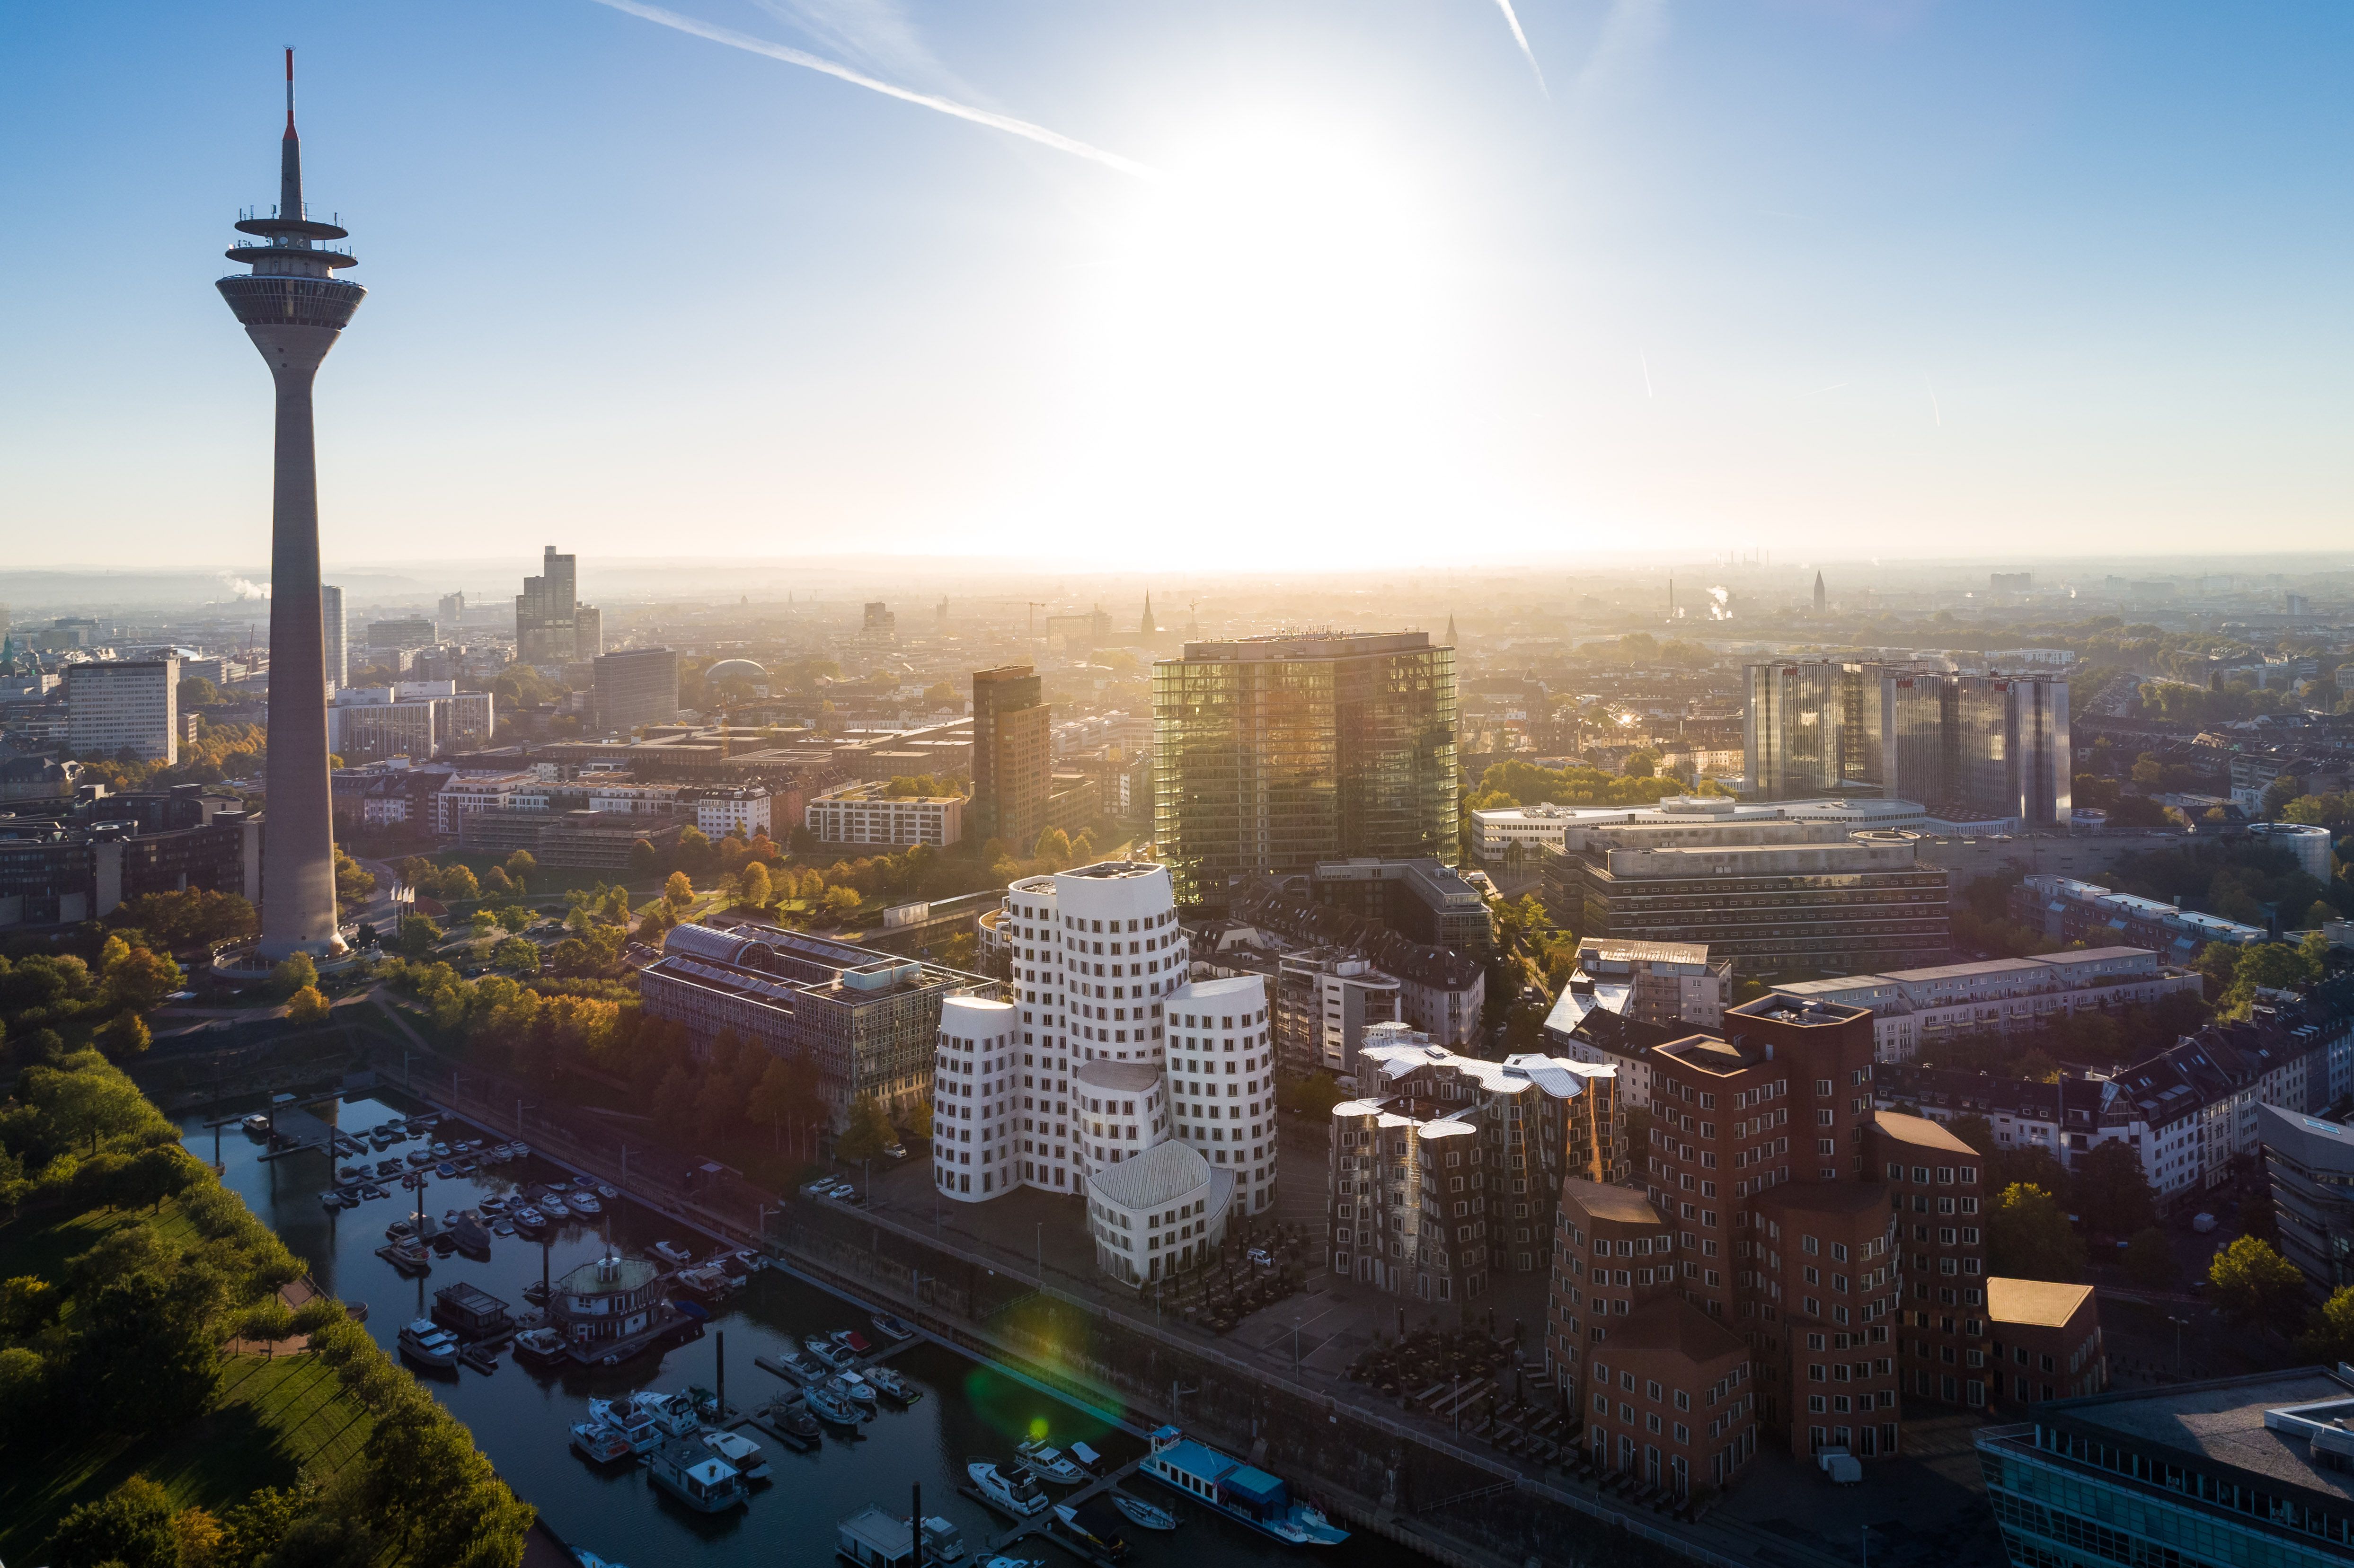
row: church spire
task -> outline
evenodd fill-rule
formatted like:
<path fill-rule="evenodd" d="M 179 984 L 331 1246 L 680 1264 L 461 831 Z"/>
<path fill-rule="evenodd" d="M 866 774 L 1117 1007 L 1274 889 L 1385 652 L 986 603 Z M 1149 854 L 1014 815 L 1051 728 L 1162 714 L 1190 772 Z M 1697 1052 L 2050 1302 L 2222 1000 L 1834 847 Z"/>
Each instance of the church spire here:
<path fill-rule="evenodd" d="M 1157 636 L 1157 627 L 1152 609 L 1149 589 L 1145 598 L 1140 630 L 1142 636 L 1149 638 Z"/>
<path fill-rule="evenodd" d="M 1455 620 L 1450 611 L 1442 645 L 1451 647 L 1458 646 L 1458 634 Z"/>

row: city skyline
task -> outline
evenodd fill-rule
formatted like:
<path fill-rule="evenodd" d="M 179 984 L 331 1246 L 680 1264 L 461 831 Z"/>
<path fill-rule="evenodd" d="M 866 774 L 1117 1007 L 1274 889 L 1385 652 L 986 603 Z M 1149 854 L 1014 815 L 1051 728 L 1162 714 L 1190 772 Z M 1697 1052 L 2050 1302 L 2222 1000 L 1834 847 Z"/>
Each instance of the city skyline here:
<path fill-rule="evenodd" d="M 124 38 L 66 13 L 19 24 L 31 74 L 0 126 L 51 150 L 5 175 L 19 201 L 120 245 L 95 265 L 14 257 L 15 281 L 69 307 L 32 326 L 4 441 L 25 566 L 86 561 L 96 536 L 154 563 L 218 563 L 264 499 L 211 323 L 154 285 L 202 251 L 208 215 L 247 190 L 237 108 L 289 33 L 303 49 L 336 179 L 324 205 L 366 218 L 389 313 L 322 429 L 328 561 L 532 550 L 544 535 L 610 561 L 677 550 L 685 518 L 712 554 L 965 553 L 1013 525 L 1044 559 L 1140 564 L 1164 524 L 1270 567 L 1323 560 L 1344 525 L 1352 561 L 1552 559 L 1646 546 L 1882 556 L 2210 546 L 2228 535 L 2289 551 L 2331 544 L 2344 491 L 2327 424 L 2347 323 L 2327 281 L 2345 218 L 2307 197 L 2337 143 L 2306 90 L 2348 24 L 2311 8 L 2244 27 L 2218 20 L 1853 4 L 1708 14 L 1667 5 L 1522 5 L 1529 58 L 1493 7 L 1225 9 L 1119 18 L 1033 5 L 981 22 L 931 7 L 719 1 L 688 16 L 985 115 L 959 118 L 607 5 L 546 6 L 485 20 L 465 51 L 399 18 L 323 18 L 267 6 L 226 30 L 169 17 Z M 682 196 L 730 261 L 686 296 L 652 300 L 629 283 L 659 259 Z M 135 332 L 145 374 L 119 399 L 98 368 Z M 1005 129 L 1014 119 L 1148 169 L 1153 178 Z M 143 433 L 135 461 L 96 462 L 123 423 Z M 488 313 L 484 269 L 531 276 Z"/>

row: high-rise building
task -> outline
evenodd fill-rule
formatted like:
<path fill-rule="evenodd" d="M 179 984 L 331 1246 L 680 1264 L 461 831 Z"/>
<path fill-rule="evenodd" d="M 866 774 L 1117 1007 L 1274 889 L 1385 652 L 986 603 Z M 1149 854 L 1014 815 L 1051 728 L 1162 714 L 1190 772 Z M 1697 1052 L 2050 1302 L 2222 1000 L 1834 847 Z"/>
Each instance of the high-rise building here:
<path fill-rule="evenodd" d="M 323 638 L 326 690 L 330 695 L 348 683 L 348 641 L 343 588 L 323 584 L 321 590 Z"/>
<path fill-rule="evenodd" d="M 579 607 L 577 590 L 577 556 L 557 552 L 553 545 L 544 546 L 542 575 L 525 578 L 524 592 L 515 599 L 517 662 L 532 664 L 557 664 L 578 659 L 578 622 Z"/>
<path fill-rule="evenodd" d="M 440 596 L 435 619 L 442 625 L 454 630 L 462 630 L 466 608 L 465 594 L 461 590 Z"/>
<path fill-rule="evenodd" d="M 890 638 L 896 636 L 896 614 L 889 610 L 885 601 L 871 601 L 864 603 L 862 628 L 864 634 L 871 637 Z"/>
<path fill-rule="evenodd" d="M 1224 903 L 1233 884 L 1257 874 L 1308 875 L 1319 862 L 1352 857 L 1458 859 L 1455 655 L 1423 632 L 1281 635 L 1186 644 L 1182 657 L 1153 664 L 1156 746 L 1156 839 L 1186 904 Z"/>
<path fill-rule="evenodd" d="M 1827 609 L 1827 596 L 1825 581 L 1820 572 L 1817 573 L 1813 585 L 1812 606 L 1814 614 L 1819 617 L 1825 615 Z"/>
<path fill-rule="evenodd" d="M 229 249 L 228 259 L 250 265 L 251 274 L 222 278 L 217 285 L 273 374 L 277 401 L 273 496 L 270 652 L 272 670 L 298 673 L 302 678 L 271 681 L 269 694 L 264 863 L 259 950 L 267 959 L 339 952 L 324 689 L 301 673 L 326 670 L 320 574 L 312 387 L 319 367 L 365 297 L 365 288 L 333 276 L 356 259 L 332 244 L 347 237 L 345 228 L 310 218 L 303 202 L 300 146 L 294 122 L 292 49 L 287 50 L 287 122 L 281 144 L 281 199 L 271 214 L 242 219 L 235 227 L 260 241 Z"/>
<path fill-rule="evenodd" d="M 1794 800 L 1852 789 L 1871 790 L 1976 817 L 2009 818 L 2028 828 L 2065 830 L 2073 814 L 2068 682 L 2062 675 L 1968 674 L 1899 665 L 1817 660 L 1751 665 L 1746 671 L 1745 758 L 1751 793 L 1763 800 Z"/>
<path fill-rule="evenodd" d="M 625 734 L 642 726 L 674 723 L 678 715 L 679 666 L 677 653 L 664 646 L 600 655 L 594 661 L 593 687 L 595 726 L 603 734 Z"/>
<path fill-rule="evenodd" d="M 372 649 L 408 651 L 429 646 L 438 641 L 439 633 L 435 621 L 420 615 L 370 622 L 367 630 L 367 645 Z"/>
<path fill-rule="evenodd" d="M 79 662 L 67 666 L 65 686 L 68 713 L 68 741 L 75 752 L 88 758 L 111 758 L 126 750 L 141 759 L 176 765 L 180 728 L 176 695 L 180 667 L 176 657 L 157 660 Z"/>
<path fill-rule="evenodd" d="M 1027 854 L 1046 825 L 1046 807 L 1052 789 L 1051 708 L 1043 702 L 1042 683 L 1031 665 L 1010 665 L 974 673 L 972 679 L 972 773 L 974 791 L 970 805 L 970 833 L 979 840 L 1002 839 L 1016 854 Z"/>
<path fill-rule="evenodd" d="M 592 661 L 605 652 L 601 626 L 601 612 L 597 607 L 585 604 L 575 604 L 575 661 Z"/>

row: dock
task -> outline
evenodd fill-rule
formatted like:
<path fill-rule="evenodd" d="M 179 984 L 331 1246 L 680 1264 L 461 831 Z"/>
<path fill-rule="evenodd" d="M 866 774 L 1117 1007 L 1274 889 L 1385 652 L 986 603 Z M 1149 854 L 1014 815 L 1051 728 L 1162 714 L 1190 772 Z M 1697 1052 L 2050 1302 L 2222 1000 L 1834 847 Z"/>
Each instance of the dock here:
<path fill-rule="evenodd" d="M 1048 1510 L 1037 1518 L 1015 1520 L 1015 1528 L 986 1543 L 984 1552 L 1009 1552 L 1017 1543 L 1033 1539 L 1047 1540 L 1087 1563 L 1110 1568 L 1113 1561 L 1055 1528 L 1055 1506 L 1076 1508 L 1083 1503 L 1106 1495 L 1140 1471 L 1144 1456 L 1127 1464 L 1091 1479 L 1062 1497 L 1053 1499 Z M 958 1492 L 1002 1517 L 1009 1517 L 975 1487 L 969 1483 L 959 1486 Z"/>

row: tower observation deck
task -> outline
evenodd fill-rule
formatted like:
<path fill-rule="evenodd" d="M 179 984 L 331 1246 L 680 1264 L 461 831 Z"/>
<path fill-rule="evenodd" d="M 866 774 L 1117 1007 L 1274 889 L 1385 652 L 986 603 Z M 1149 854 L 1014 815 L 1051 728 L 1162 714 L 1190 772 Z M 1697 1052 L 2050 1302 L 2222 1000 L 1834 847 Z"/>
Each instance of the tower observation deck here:
<path fill-rule="evenodd" d="M 303 201 L 300 141 L 295 128 L 292 52 L 286 51 L 287 122 L 282 141 L 280 202 L 268 217 L 248 212 L 235 227 L 260 242 L 237 246 L 225 254 L 251 271 L 221 278 L 217 286 L 271 370 L 276 392 L 270 651 L 273 676 L 270 689 L 260 949 L 272 961 L 300 951 L 317 957 L 343 951 L 335 901 L 325 696 L 318 673 L 324 662 L 312 385 L 318 368 L 366 295 L 366 288 L 334 276 L 356 261 L 349 250 L 333 244 L 347 236 L 339 224 L 313 220 Z"/>

